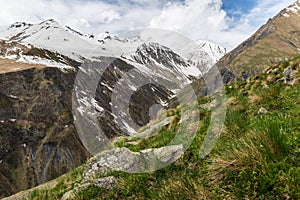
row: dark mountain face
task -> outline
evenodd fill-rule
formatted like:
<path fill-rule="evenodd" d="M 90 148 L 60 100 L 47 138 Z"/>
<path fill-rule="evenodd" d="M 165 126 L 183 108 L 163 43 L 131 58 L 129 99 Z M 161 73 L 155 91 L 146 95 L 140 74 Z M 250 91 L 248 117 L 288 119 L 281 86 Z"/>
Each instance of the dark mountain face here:
<path fill-rule="evenodd" d="M 75 127 L 72 123 L 73 119 L 71 112 L 71 93 L 75 72 L 63 73 L 58 69 L 54 68 L 47 68 L 43 69 L 31 69 L 13 73 L 1 74 L 0 77 L 0 145 L 0 158 L 1 162 L 0 181 L 0 196 L 5 196 L 37 185 L 61 175 L 84 162 L 89 155 L 81 143 L 76 133 Z"/>
<path fill-rule="evenodd" d="M 136 61 L 142 64 L 150 64 L 155 62 L 161 64 L 166 67 L 172 68 L 173 65 L 174 67 L 174 63 L 181 66 L 188 67 L 188 65 L 187 61 L 167 47 L 164 47 L 156 43 L 152 43 L 148 44 L 144 44 L 137 49 L 136 53 L 133 57 Z"/>
<path fill-rule="evenodd" d="M 224 75 L 224 80 L 226 83 L 231 81 L 243 79 L 260 72 L 268 65 L 274 64 L 287 58 L 292 57 L 300 53 L 300 11 L 298 8 L 300 3 L 298 2 L 281 11 L 278 15 L 271 19 L 254 34 L 248 39 L 226 55 L 216 64 Z"/>
<path fill-rule="evenodd" d="M 150 117 L 148 113 L 151 106 L 169 100 L 170 96 L 175 95 L 170 91 L 161 85 L 151 84 L 147 84 L 143 86 L 135 89 L 129 89 L 132 93 L 129 103 L 129 113 L 134 122 L 140 126 L 144 126 L 150 121 Z M 121 80 L 125 73 L 136 68 L 119 59 L 117 59 L 108 67 L 101 77 L 100 82 L 104 84 L 99 85 L 97 90 L 95 99 L 98 101 L 100 106 L 110 113 L 112 112 L 111 106 L 110 104 L 113 91 L 107 88 L 107 85 L 114 88 L 117 83 Z M 119 90 L 118 96 L 122 97 L 127 96 L 121 91 L 127 92 L 130 85 L 125 85 L 122 86 L 123 89 Z M 136 73 L 135 82 L 139 79 L 142 83 L 147 77 L 141 74 Z M 118 132 L 111 132 L 112 137 L 118 133 L 118 135 L 127 135 L 128 133 L 122 131 Z M 104 116 L 100 115 L 100 121 L 104 121 L 108 119 L 113 117 L 112 115 L 108 116 Z"/>

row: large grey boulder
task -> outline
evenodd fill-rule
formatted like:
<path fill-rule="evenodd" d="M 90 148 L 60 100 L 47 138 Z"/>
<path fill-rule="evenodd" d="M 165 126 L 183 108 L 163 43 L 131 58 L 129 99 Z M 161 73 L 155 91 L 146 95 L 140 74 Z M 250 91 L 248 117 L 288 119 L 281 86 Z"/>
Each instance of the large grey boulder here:
<path fill-rule="evenodd" d="M 182 144 L 178 145 L 174 145 L 151 149 L 147 149 L 139 152 L 134 152 L 126 148 L 114 148 L 110 150 L 104 151 L 100 153 L 93 158 L 87 163 L 85 171 L 83 177 L 83 181 L 87 181 L 92 180 L 100 176 L 106 176 L 109 172 L 116 171 L 121 171 L 131 173 L 136 173 L 154 171 L 174 162 L 184 153 L 184 149 Z"/>

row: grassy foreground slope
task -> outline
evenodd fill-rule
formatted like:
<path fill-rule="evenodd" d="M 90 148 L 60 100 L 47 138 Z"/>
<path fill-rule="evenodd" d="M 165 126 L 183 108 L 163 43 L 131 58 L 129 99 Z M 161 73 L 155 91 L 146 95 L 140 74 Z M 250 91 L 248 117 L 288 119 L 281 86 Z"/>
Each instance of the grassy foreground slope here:
<path fill-rule="evenodd" d="M 199 159 L 198 154 L 210 121 L 210 112 L 207 105 L 209 97 L 198 99 L 201 119 L 196 137 L 190 147 L 180 159 L 167 167 L 152 173 L 132 174 L 121 172 L 113 172 L 108 175 L 115 176 L 119 180 L 117 186 L 111 190 L 107 190 L 94 186 L 78 191 L 73 199 L 300 199 L 300 86 L 299 82 L 300 74 L 300 57 L 296 57 L 292 60 L 278 63 L 265 69 L 263 73 L 250 78 L 244 81 L 226 85 L 228 110 L 224 130 L 213 151 L 204 159 Z M 82 180 L 83 166 L 56 180 L 54 184 L 41 188 L 35 188 L 18 196 L 28 199 L 60 199 L 65 193 L 78 185 Z M 116 143 L 117 146 L 124 146 L 134 151 L 167 145 L 172 139 L 178 127 L 178 121 L 180 114 L 180 108 L 168 110 L 168 115 L 178 116 L 169 126 L 162 129 L 159 133 L 147 140 L 141 139 L 123 138 Z M 290 65 L 296 69 L 294 76 L 294 85 L 285 84 L 283 76 L 284 69 Z"/>

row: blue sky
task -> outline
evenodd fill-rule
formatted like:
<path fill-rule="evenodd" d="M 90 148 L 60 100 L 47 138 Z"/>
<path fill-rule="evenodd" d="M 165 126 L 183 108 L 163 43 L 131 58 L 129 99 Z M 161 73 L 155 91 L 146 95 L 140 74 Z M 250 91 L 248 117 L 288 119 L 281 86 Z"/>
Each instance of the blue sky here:
<path fill-rule="evenodd" d="M 229 17 L 240 18 L 243 14 L 248 13 L 257 5 L 258 1 L 256 0 L 223 0 L 222 10 L 223 8 L 227 13 Z"/>
<path fill-rule="evenodd" d="M 85 33 L 101 33 L 107 31 L 115 34 L 133 29 L 149 27 L 173 30 L 181 33 L 194 40 L 207 40 L 216 43 L 229 49 L 232 49 L 252 34 L 262 25 L 281 10 L 297 0 L 12 0 L 8 1 L 4 0 L 0 0 L 1 5 L 0 10 L 0 25 L 5 25 L 20 21 L 35 23 L 51 18 L 55 19 L 62 25 L 66 25 Z"/>

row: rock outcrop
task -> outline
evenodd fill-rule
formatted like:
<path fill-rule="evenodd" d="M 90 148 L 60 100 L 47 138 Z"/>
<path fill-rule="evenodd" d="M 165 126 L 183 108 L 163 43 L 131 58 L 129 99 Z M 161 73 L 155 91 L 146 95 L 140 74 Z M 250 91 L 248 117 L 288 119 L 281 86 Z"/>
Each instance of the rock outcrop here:
<path fill-rule="evenodd" d="M 126 148 L 114 148 L 110 150 L 104 151 L 100 153 L 94 157 L 87 163 L 85 171 L 83 176 L 83 180 L 87 181 L 92 180 L 100 176 L 106 176 L 109 172 L 116 171 L 121 171 L 131 173 L 136 173 L 153 171 L 160 168 L 172 163 L 178 159 L 184 152 L 183 145 L 173 145 L 159 148 L 143 150 L 139 152 L 134 152 Z"/>
<path fill-rule="evenodd" d="M 286 84 L 293 85 L 297 83 L 298 80 L 299 82 L 298 78 L 296 81 L 295 75 L 296 77 L 297 69 L 296 71 L 296 66 L 290 66 L 286 68 L 285 68 L 283 73 L 284 77 L 284 83 Z"/>

